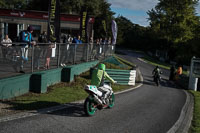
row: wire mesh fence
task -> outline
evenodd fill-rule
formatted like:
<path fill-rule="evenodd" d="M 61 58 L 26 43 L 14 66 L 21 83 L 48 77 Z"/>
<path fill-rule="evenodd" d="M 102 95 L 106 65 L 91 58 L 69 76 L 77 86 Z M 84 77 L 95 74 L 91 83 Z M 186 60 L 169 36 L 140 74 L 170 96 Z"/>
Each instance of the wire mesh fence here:
<path fill-rule="evenodd" d="M 115 49 L 115 45 L 102 45 L 94 43 L 92 44 L 86 43 L 82 44 L 66 43 L 37 43 L 36 45 L 32 46 L 27 44 L 21 43 L 12 43 L 12 45 L 8 47 L 4 45 L 0 44 L 0 78 L 3 78 L 19 74 L 20 73 L 30 73 L 43 70 L 56 68 L 68 66 L 73 64 L 77 64 L 85 62 L 87 62 L 95 60 L 102 60 L 111 55 L 114 54 Z"/>

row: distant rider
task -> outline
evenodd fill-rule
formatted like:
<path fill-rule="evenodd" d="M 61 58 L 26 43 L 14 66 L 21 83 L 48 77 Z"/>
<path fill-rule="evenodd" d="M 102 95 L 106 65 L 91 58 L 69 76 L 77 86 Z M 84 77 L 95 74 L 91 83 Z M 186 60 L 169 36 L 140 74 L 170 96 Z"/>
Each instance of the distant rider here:
<path fill-rule="evenodd" d="M 159 67 L 157 65 L 156 67 L 153 71 L 152 73 L 154 77 L 154 82 L 156 78 L 159 78 L 160 81 L 160 74 L 162 73 Z"/>
<path fill-rule="evenodd" d="M 105 89 L 104 83 L 104 79 L 108 79 L 109 80 L 113 83 L 116 83 L 116 81 L 115 81 L 109 76 L 105 70 L 106 68 L 105 64 L 99 64 L 98 67 L 98 69 L 93 70 L 92 76 L 91 85 L 95 85 L 100 91 L 104 92 L 103 100 L 105 100 L 110 92 L 110 89 L 106 88 Z"/>

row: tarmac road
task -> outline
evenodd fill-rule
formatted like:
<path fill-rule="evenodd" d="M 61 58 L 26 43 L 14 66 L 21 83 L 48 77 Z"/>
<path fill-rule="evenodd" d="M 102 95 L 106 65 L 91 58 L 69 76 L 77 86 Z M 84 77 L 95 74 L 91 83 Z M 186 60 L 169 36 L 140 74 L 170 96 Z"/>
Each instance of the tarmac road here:
<path fill-rule="evenodd" d="M 21 118 L 14 120 L 2 122 L 0 124 L 0 133 L 166 133 L 175 123 L 180 116 L 181 110 L 185 103 L 186 99 L 186 95 L 183 90 L 177 89 L 166 79 L 168 75 L 168 71 L 163 71 L 163 78 L 161 86 L 157 87 L 152 80 L 152 71 L 154 67 L 141 61 L 137 59 L 141 55 L 130 53 L 127 55 L 122 55 L 120 56 L 138 65 L 144 79 L 143 86 L 131 91 L 124 93 L 116 95 L 116 103 L 113 109 L 106 109 L 96 112 L 95 116 L 91 117 L 85 117 L 83 110 L 83 104 L 68 104 L 64 109 L 50 113 L 37 114 L 33 116 Z"/>

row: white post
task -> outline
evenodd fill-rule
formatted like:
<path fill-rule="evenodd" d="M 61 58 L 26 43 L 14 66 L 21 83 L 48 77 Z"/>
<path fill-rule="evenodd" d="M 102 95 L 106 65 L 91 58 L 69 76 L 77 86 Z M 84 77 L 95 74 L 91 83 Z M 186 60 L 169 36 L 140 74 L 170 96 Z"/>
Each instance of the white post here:
<path fill-rule="evenodd" d="M 197 91 L 197 88 L 198 78 L 195 78 L 193 74 L 193 69 L 194 65 L 193 60 L 194 59 L 196 58 L 194 56 L 191 60 L 190 71 L 189 80 L 189 84 L 188 89 L 190 89 L 196 91 Z"/>
<path fill-rule="evenodd" d="M 20 28 L 19 24 L 17 24 L 17 36 L 19 36 Z"/>
<path fill-rule="evenodd" d="M 4 35 L 4 23 L 2 21 L 1 25 L 0 30 L 1 28 L 1 38 L 0 39 L 3 39 Z"/>

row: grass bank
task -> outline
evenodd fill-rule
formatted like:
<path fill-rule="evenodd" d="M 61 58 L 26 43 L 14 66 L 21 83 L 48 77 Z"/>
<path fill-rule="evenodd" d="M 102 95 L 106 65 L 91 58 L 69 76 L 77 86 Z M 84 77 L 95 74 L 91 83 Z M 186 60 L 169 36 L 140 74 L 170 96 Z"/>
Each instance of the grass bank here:
<path fill-rule="evenodd" d="M 190 131 L 188 132 L 193 133 L 200 133 L 200 92 L 190 91 L 194 96 L 194 107 L 193 118 L 192 123 L 190 129 Z"/>
<path fill-rule="evenodd" d="M 154 65 L 154 66 L 158 66 L 162 68 L 169 69 L 170 69 L 170 65 L 166 63 L 159 61 L 149 56 L 145 55 L 142 59 L 148 63 Z"/>

